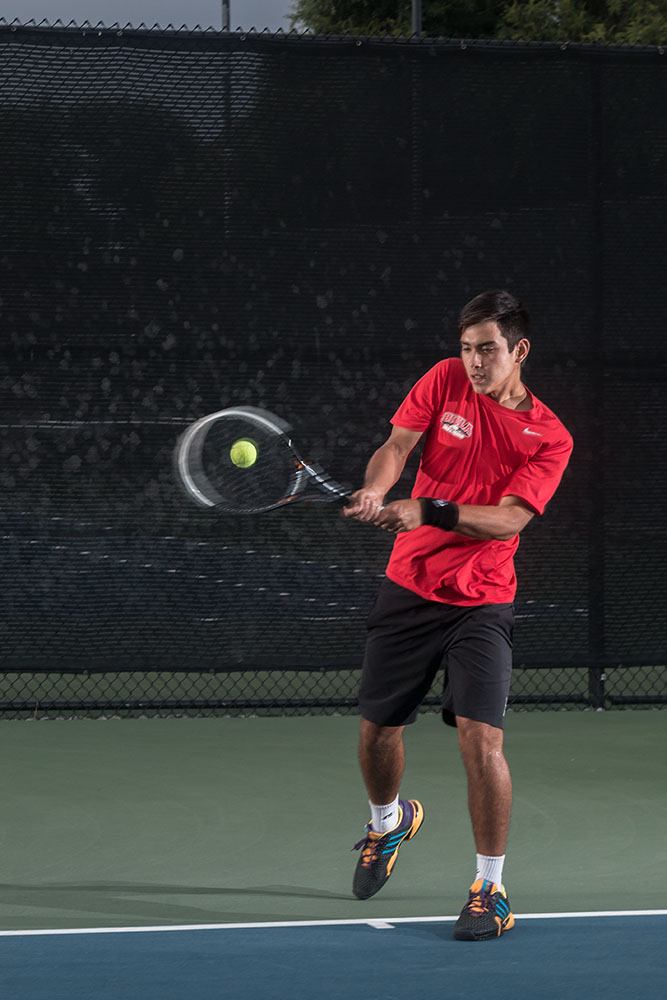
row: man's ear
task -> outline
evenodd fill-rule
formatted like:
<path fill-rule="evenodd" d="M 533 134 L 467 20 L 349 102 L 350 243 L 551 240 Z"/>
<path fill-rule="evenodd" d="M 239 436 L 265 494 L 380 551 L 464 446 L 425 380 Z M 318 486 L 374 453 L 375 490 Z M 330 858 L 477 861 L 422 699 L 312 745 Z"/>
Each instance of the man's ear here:
<path fill-rule="evenodd" d="M 517 362 L 521 364 L 526 360 L 530 349 L 530 343 L 527 338 L 521 338 L 517 343 L 515 349 Z"/>

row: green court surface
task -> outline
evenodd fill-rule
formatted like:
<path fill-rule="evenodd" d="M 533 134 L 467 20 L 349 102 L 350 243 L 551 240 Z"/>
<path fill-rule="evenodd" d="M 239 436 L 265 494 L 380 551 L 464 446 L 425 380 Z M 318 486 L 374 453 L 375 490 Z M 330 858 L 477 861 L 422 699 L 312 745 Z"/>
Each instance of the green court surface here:
<path fill-rule="evenodd" d="M 2 770 L 0 929 L 58 929 L 450 916 L 459 913 L 473 877 L 474 848 L 466 806 L 466 789 L 455 734 L 431 714 L 406 731 L 407 767 L 402 794 L 423 800 L 427 818 L 417 838 L 403 847 L 394 874 L 379 896 L 362 903 L 352 897 L 350 887 L 357 855 L 350 852 L 369 815 L 356 760 L 356 717 L 16 722 L 0 723 Z M 515 800 L 505 880 L 515 914 L 659 909 L 665 906 L 664 872 L 667 867 L 667 715 L 649 710 L 611 713 L 510 713 L 506 723 L 506 752 L 514 780 Z"/>

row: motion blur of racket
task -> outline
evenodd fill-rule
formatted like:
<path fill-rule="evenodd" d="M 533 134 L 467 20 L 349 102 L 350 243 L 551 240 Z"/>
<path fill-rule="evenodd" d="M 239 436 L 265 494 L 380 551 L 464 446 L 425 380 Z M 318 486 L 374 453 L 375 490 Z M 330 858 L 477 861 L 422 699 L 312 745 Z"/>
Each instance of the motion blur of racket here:
<path fill-rule="evenodd" d="M 292 442 L 292 428 L 285 421 L 268 411 L 250 406 L 237 406 L 206 415 L 188 426 L 178 440 L 174 454 L 176 472 L 186 492 L 199 506 L 222 512 L 249 514 L 264 512 L 298 502 L 345 502 L 353 491 L 349 486 L 336 482 L 320 466 L 304 460 Z"/>

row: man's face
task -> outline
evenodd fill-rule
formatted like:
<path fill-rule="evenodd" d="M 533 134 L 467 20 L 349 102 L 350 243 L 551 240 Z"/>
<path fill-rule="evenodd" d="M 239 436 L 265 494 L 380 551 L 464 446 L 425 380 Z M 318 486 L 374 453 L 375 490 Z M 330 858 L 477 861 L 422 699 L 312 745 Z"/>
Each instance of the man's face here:
<path fill-rule="evenodd" d="M 461 335 L 461 357 L 469 379 L 475 392 L 486 395 L 495 393 L 509 385 L 518 374 L 520 379 L 521 363 L 527 352 L 522 345 L 527 345 L 527 341 L 520 341 L 511 353 L 508 344 L 495 321 L 488 321 L 466 328 Z"/>

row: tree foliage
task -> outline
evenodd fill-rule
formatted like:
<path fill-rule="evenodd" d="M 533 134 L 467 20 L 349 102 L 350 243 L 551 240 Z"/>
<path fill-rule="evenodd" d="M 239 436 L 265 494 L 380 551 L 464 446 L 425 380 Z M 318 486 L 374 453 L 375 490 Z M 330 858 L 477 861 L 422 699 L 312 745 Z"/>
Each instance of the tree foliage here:
<path fill-rule="evenodd" d="M 294 0 L 288 17 L 293 28 L 310 31 L 316 34 L 404 35 L 410 33 L 411 9 L 409 3 L 401 3 L 394 0 L 338 0 L 331 2 L 324 0 Z"/>
<path fill-rule="evenodd" d="M 620 44 L 667 44 L 667 0 L 504 0 L 422 0 L 422 31 L 425 36 L 513 40 L 596 42 Z M 293 0 L 289 16 L 291 27 L 320 34 L 411 35 L 411 0 Z"/>
<path fill-rule="evenodd" d="M 622 44 L 660 44 L 667 41 L 667 2 L 662 0 L 581 0 L 516 0 L 504 5 L 503 32 L 499 37 L 514 39 L 532 39 L 550 41 L 596 42 Z"/>

